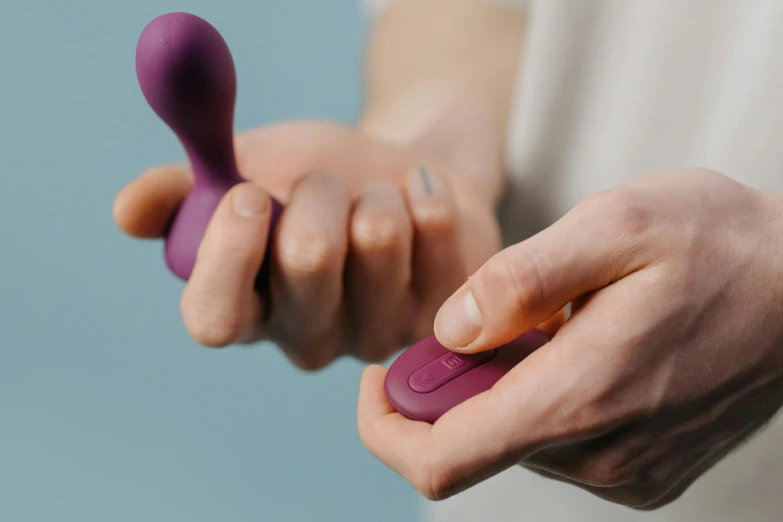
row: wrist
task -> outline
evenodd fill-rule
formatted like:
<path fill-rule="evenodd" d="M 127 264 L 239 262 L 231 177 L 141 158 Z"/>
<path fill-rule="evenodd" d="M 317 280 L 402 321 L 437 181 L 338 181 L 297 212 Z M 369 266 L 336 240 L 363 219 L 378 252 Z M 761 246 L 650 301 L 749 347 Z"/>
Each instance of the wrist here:
<path fill-rule="evenodd" d="M 358 129 L 376 139 L 408 148 L 424 161 L 442 170 L 458 184 L 463 186 L 475 197 L 485 200 L 493 209 L 497 204 L 505 184 L 504 154 L 505 136 L 505 121 L 499 121 L 484 95 L 464 89 L 462 93 L 440 84 L 421 84 L 389 99 L 373 99 L 368 102 L 358 124 Z"/>

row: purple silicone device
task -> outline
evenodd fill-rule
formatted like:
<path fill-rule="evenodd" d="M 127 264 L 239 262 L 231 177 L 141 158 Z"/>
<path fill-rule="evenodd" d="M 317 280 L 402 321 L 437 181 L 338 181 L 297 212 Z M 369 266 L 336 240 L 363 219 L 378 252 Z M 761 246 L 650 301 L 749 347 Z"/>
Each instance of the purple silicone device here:
<path fill-rule="evenodd" d="M 522 360 L 550 340 L 541 331 L 534 329 L 501 347 L 487 352 L 475 354 L 458 354 L 446 349 L 431 335 L 404 351 L 392 364 L 386 376 L 384 386 L 386 397 L 396 410 L 409 419 L 433 423 L 446 412 L 467 399 L 489 389 L 504 375 Z"/>
<path fill-rule="evenodd" d="M 157 17 L 146 26 L 139 39 L 136 51 L 136 69 L 139 83 L 145 98 L 153 110 L 174 132 L 182 143 L 194 173 L 194 187 L 179 209 L 168 230 L 165 247 L 165 258 L 170 271 L 187 281 L 193 269 L 197 251 L 213 213 L 224 195 L 232 186 L 243 181 L 237 170 L 233 142 L 233 123 L 236 92 L 236 72 L 230 51 L 225 41 L 215 28 L 203 19 L 187 13 L 171 13 Z M 269 272 L 269 245 L 255 285 L 262 290 L 266 288 Z M 269 238 L 282 210 L 282 205 L 274 199 Z"/>

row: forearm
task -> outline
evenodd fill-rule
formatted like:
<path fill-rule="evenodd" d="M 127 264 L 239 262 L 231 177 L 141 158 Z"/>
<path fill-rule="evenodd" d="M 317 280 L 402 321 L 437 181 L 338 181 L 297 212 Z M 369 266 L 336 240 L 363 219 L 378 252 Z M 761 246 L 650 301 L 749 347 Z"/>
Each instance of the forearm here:
<path fill-rule="evenodd" d="M 368 42 L 366 60 L 366 100 L 360 124 L 361 129 L 382 139 L 414 146 L 427 155 L 452 166 L 476 181 L 486 197 L 495 203 L 501 194 L 505 178 L 503 157 L 508 114 L 512 98 L 524 27 L 524 17 L 520 11 L 486 0 L 398 0 L 376 21 Z"/>

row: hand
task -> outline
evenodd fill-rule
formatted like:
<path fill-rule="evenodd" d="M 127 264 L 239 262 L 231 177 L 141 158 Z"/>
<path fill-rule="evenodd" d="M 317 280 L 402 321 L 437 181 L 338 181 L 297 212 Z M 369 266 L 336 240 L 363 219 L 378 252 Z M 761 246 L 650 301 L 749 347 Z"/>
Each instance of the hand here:
<path fill-rule="evenodd" d="M 493 348 L 525 331 L 570 301 L 573 313 L 549 343 L 530 355 L 491 389 L 454 408 L 432 425 L 404 420 L 385 400 L 382 389 L 385 369 L 371 365 L 363 375 L 358 410 L 360 435 L 370 451 L 431 499 L 446 498 L 517 463 L 552 478 L 578 486 L 604 499 L 641 509 L 652 509 L 675 500 L 692 482 L 769 420 L 783 402 L 783 203 L 779 197 L 753 190 L 714 172 L 692 169 L 645 177 L 586 199 L 550 228 L 493 256 L 437 313 L 435 331 L 440 341 L 455 351 L 471 353 Z"/>
<path fill-rule="evenodd" d="M 248 182 L 233 188 L 224 198 L 211 221 L 199 251 L 194 271 L 182 294 L 181 311 L 187 331 L 198 343 L 216 347 L 267 339 L 274 340 L 299 367 L 319 369 L 344 353 L 377 362 L 408 343 L 430 334 L 436 310 L 464 279 L 499 248 L 499 234 L 491 200 L 465 177 L 411 149 L 381 143 L 350 129 L 321 122 L 301 122 L 262 128 L 238 136 L 236 143 L 238 168 Z M 113 213 L 120 228 L 134 237 L 159 238 L 192 185 L 190 169 L 178 165 L 152 169 L 125 188 L 117 197 Z M 262 303 L 253 289 L 253 280 L 259 269 L 265 249 L 270 207 L 266 190 L 286 204 L 273 244 L 271 303 Z"/>

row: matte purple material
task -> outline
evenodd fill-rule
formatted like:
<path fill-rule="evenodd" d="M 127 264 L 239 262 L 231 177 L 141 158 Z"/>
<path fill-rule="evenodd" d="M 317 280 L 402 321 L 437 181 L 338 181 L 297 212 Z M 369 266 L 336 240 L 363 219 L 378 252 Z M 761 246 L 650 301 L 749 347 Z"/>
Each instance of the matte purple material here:
<path fill-rule="evenodd" d="M 398 412 L 410 419 L 432 423 L 453 407 L 476 395 L 489 389 L 503 376 L 531 353 L 549 341 L 545 334 L 534 329 L 496 350 L 497 354 L 490 358 L 485 354 L 455 354 L 444 347 L 432 336 L 426 338 L 404 351 L 392 364 L 386 376 L 384 386 L 386 397 Z M 429 392 L 420 393 L 411 388 L 410 377 L 433 362 L 438 369 L 433 376 L 433 380 L 446 381 Z M 457 373 L 456 377 L 446 377 L 448 370 Z M 469 363 L 469 359 L 479 359 L 474 363 Z"/>
<path fill-rule="evenodd" d="M 433 391 L 470 370 L 488 361 L 497 355 L 497 350 L 491 350 L 472 355 L 466 355 L 450 352 L 430 362 L 410 375 L 408 381 L 409 387 L 414 391 L 420 393 L 429 393 Z"/>
<path fill-rule="evenodd" d="M 197 251 L 212 215 L 224 194 L 233 186 L 244 180 L 237 171 L 233 142 L 233 123 L 236 93 L 236 73 L 229 47 L 216 29 L 203 19 L 188 13 L 171 13 L 157 17 L 145 27 L 138 42 L 136 52 L 136 70 L 139 83 L 146 100 L 158 116 L 176 133 L 184 148 L 194 172 L 195 182 L 192 190 L 179 209 L 168 230 L 165 248 L 166 263 L 173 273 L 183 279 L 188 279 L 192 273 Z M 256 285 L 264 288 L 269 278 L 269 245 Z M 273 210 L 268 246 L 283 206 L 273 199 Z"/>

